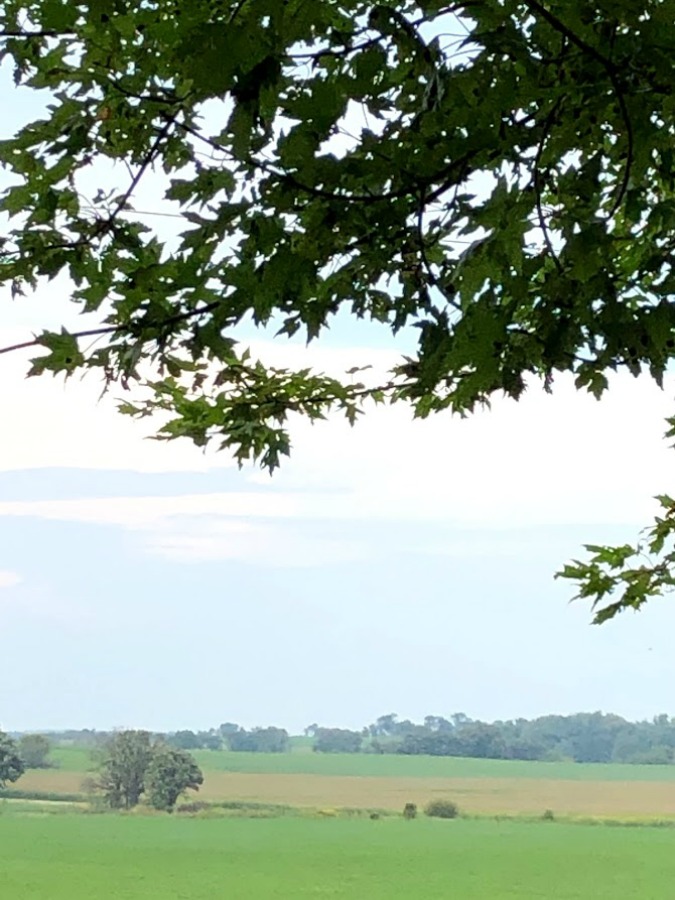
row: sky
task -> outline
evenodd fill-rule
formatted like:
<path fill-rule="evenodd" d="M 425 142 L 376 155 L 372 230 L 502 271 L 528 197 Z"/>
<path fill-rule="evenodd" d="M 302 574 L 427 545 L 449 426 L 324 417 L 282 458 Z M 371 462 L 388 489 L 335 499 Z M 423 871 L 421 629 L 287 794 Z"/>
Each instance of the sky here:
<path fill-rule="evenodd" d="M 250 465 L 239 470 L 227 456 L 149 440 L 153 427 L 117 415 L 114 394 L 101 400 L 96 380 L 25 379 L 26 355 L 0 355 L 0 727 L 13 731 L 87 727 L 202 728 L 233 720 L 247 727 L 276 723 L 296 733 L 312 722 L 357 728 L 390 711 L 414 719 L 460 711 L 486 720 L 600 709 L 639 719 L 674 710 L 675 657 L 670 650 L 675 611 L 672 600 L 653 600 L 640 615 L 626 615 L 601 627 L 592 626 L 589 605 L 571 601 L 573 585 L 553 579 L 554 572 L 589 542 L 633 540 L 655 511 L 653 494 L 672 491 L 674 452 L 663 439 L 664 417 L 673 413 L 673 380 L 661 392 L 649 381 L 617 376 L 602 403 L 575 391 L 571 381 L 559 377 L 552 397 L 533 385 L 519 404 L 505 399 L 463 421 L 446 414 L 421 423 L 404 407 L 376 410 L 352 429 L 338 418 L 313 426 L 299 420 L 292 423 L 293 456 L 273 478 Z M 319 346 L 255 339 L 253 349 L 265 359 L 337 373 L 368 362 L 384 372 L 401 351 L 379 329 L 342 319 Z M 0 346 L 29 337 L 32 330 L 70 320 L 67 283 L 58 281 L 16 301 L 0 291 Z M 5 134 L 36 111 L 35 101 L 1 83 L 7 113 Z"/>

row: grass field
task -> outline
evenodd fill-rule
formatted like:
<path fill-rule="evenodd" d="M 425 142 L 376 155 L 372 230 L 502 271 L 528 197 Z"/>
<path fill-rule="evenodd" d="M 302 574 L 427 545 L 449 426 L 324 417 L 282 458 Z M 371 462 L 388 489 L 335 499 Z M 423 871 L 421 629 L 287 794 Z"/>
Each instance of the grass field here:
<path fill-rule="evenodd" d="M 199 800 L 288 805 L 293 810 L 206 811 L 233 818 L 87 814 L 88 806 L 27 801 L 0 802 L 0 897 L 10 900 L 137 900 L 202 900 L 276 898 L 446 898 L 508 900 L 663 900 L 675 875 L 675 828 L 644 827 L 644 821 L 658 817 L 675 826 L 675 768 L 528 763 L 464 759 L 386 756 L 317 755 L 302 749 L 282 755 L 197 752 L 206 777 Z M 78 794 L 91 766 L 90 754 L 74 748 L 60 748 L 55 755 L 60 768 L 29 772 L 15 785 L 19 790 Z M 333 817 L 333 811 L 347 808 L 401 811 L 407 801 L 422 805 L 436 797 L 452 798 L 465 814 L 492 818 L 465 818 L 454 821 L 351 818 Z M 557 819 L 602 817 L 636 824 L 619 827 L 540 820 L 545 809 L 553 810 Z M 242 818 L 238 815 L 279 815 L 275 818 Z M 495 820 L 499 816 L 521 816 L 519 820 Z"/>
<path fill-rule="evenodd" d="M 212 820 L 68 815 L 41 817 L 0 815 L 0 873 L 3 896 L 11 900 L 102 900 L 113 897 L 117 900 L 203 900 L 273 898 L 405 898 L 481 900 L 664 900 L 675 881 L 674 833 L 668 829 L 468 821 L 338 820 L 284 819 L 262 820 Z"/>
<path fill-rule="evenodd" d="M 316 754 L 303 748 L 290 753 L 276 754 L 215 751 L 195 751 L 194 755 L 205 773 L 224 772 L 255 774 L 282 774 L 398 778 L 495 778 L 500 779 L 515 778 L 575 781 L 630 781 L 675 782 L 675 765 L 581 764 L 566 762 L 553 763 L 445 757 L 363 754 Z M 92 766 L 89 752 L 80 748 L 64 747 L 54 749 L 53 757 L 60 771 L 84 773 Z"/>

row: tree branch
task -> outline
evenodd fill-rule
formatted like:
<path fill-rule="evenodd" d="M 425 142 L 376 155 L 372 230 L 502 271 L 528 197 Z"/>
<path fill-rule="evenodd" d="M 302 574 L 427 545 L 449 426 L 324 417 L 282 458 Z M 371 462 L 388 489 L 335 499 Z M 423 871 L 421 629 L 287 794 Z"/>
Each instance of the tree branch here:
<path fill-rule="evenodd" d="M 189 93 L 183 97 L 171 96 L 168 92 L 163 95 L 157 94 L 138 93 L 123 87 L 119 80 L 110 74 L 110 69 L 101 66 L 110 76 L 110 84 L 124 96 L 130 98 L 141 101 L 156 103 L 166 106 L 175 106 L 184 103 L 189 97 Z"/>
<path fill-rule="evenodd" d="M 164 319 L 155 321 L 131 323 L 127 325 L 102 326 L 98 328 L 69 333 L 71 337 L 78 339 L 116 333 L 121 335 L 138 336 L 138 329 L 161 329 L 212 312 L 219 307 L 222 301 L 215 301 L 200 307 L 175 314 Z M 34 347 L 43 346 L 42 337 L 36 337 L 31 340 L 0 348 L 0 355 Z M 153 340 L 149 336 L 146 340 Z"/>
<path fill-rule="evenodd" d="M 55 250 L 67 250 L 90 245 L 94 240 L 107 234 L 114 225 L 116 220 L 121 213 L 145 174 L 156 158 L 160 151 L 161 144 L 175 121 L 176 112 L 173 116 L 166 116 L 166 122 L 156 137 L 141 163 L 129 186 L 118 200 L 113 209 L 105 219 L 100 220 L 89 236 L 68 242 L 52 244 L 43 248 L 43 253 Z"/>
<path fill-rule="evenodd" d="M 455 301 L 445 289 L 441 281 L 436 276 L 433 270 L 427 255 L 425 245 L 424 218 L 424 214 L 426 210 L 426 199 L 425 192 L 421 191 L 417 214 L 417 232 L 419 244 L 419 252 L 422 263 L 426 272 L 426 281 L 440 292 L 448 305 L 452 307 L 458 312 L 462 312 L 461 305 Z"/>
<path fill-rule="evenodd" d="M 107 232 L 113 225 L 118 215 L 124 208 L 147 171 L 154 161 L 158 154 L 162 143 L 168 134 L 175 121 L 175 116 L 168 116 L 164 125 L 154 140 L 126 191 L 119 199 L 109 216 L 104 222 L 102 228 L 95 233 L 92 238 L 98 237 Z"/>
<path fill-rule="evenodd" d="M 598 50 L 582 38 L 554 14 L 547 9 L 539 0 L 524 0 L 525 4 L 534 15 L 538 15 L 546 21 L 557 31 L 580 49 L 593 58 L 609 71 L 616 71 L 614 64 Z"/>
<path fill-rule="evenodd" d="M 0 39 L 5 38 L 21 38 L 28 39 L 33 38 L 56 37 L 78 37 L 77 33 L 72 31 L 42 30 L 35 31 L 13 30 L 0 30 Z"/>
<path fill-rule="evenodd" d="M 622 181 L 619 187 L 616 198 L 607 218 L 611 219 L 619 209 L 625 196 L 628 186 L 633 165 L 634 153 L 634 136 L 633 127 L 622 90 L 615 72 L 613 70 L 608 70 L 608 74 L 617 97 L 620 110 L 626 129 L 627 148 L 626 159 Z"/>
<path fill-rule="evenodd" d="M 581 37 L 554 14 L 547 9 L 539 0 L 524 0 L 525 4 L 534 15 L 538 15 L 562 35 L 581 50 L 601 64 L 607 73 L 616 96 L 622 118 L 626 127 L 627 149 L 627 157 L 622 180 L 617 192 L 617 196 L 611 210 L 608 215 L 608 219 L 612 218 L 618 210 L 623 202 L 630 178 L 634 155 L 634 137 L 632 124 L 618 76 L 618 67 L 607 57 L 596 48 Z"/>
<path fill-rule="evenodd" d="M 545 146 L 558 110 L 562 101 L 558 99 L 545 120 L 534 163 L 533 175 L 538 221 L 548 251 L 559 273 L 563 275 L 563 266 L 553 246 L 543 211 L 541 196 L 541 184 L 540 165 Z"/>

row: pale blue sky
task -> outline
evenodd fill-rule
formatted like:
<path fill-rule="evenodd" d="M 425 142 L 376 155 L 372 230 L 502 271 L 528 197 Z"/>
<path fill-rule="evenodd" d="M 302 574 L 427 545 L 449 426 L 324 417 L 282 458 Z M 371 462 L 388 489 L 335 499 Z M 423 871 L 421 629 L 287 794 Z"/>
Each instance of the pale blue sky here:
<path fill-rule="evenodd" d="M 147 430 L 118 417 L 110 403 L 97 404 L 98 385 L 22 379 L 23 359 L 0 356 L 2 443 L 0 451 L 0 726 L 13 730 L 68 727 L 207 728 L 229 719 L 250 725 L 276 723 L 297 731 L 312 721 L 357 727 L 391 710 L 413 718 L 459 711 L 487 719 L 600 709 L 636 718 L 674 710 L 675 660 L 669 646 L 675 618 L 673 601 L 656 601 L 643 613 L 594 629 L 587 606 L 567 604 L 572 589 L 551 576 L 585 541 L 632 539 L 653 511 L 649 496 L 672 489 L 673 454 L 662 441 L 663 417 L 672 411 L 672 383 L 663 395 L 648 383 L 616 379 L 610 399 L 599 405 L 561 380 L 552 399 L 535 388 L 519 406 L 506 401 L 466 422 L 445 418 L 414 424 L 405 409 L 382 410 L 352 432 L 339 422 L 293 425 L 294 458 L 274 480 L 190 447 L 146 442 Z M 392 359 L 383 331 L 342 321 L 317 349 L 259 344 L 261 355 L 299 365 L 310 363 L 338 372 L 371 359 L 383 371 Z M 68 284 L 61 283 L 17 303 L 0 293 L 0 340 L 5 343 L 46 321 L 53 325 L 67 315 Z M 32 109 L 5 84 L 5 133 Z"/>

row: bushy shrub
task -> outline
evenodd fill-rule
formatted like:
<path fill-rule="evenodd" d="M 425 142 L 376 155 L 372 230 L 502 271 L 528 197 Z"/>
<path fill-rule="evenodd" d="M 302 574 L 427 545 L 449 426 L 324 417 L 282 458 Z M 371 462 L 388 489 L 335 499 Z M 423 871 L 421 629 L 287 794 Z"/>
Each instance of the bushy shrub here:
<path fill-rule="evenodd" d="M 417 805 L 414 803 L 406 803 L 403 810 L 403 815 L 404 819 L 409 820 L 415 819 L 417 815 Z"/>
<path fill-rule="evenodd" d="M 555 817 L 553 810 L 549 809 L 546 809 L 542 815 L 542 819 L 545 821 L 554 821 Z"/>
<path fill-rule="evenodd" d="M 191 802 L 183 803 L 175 808 L 178 813 L 189 814 L 194 814 L 210 808 L 211 804 L 205 801 L 193 801 Z"/>
<path fill-rule="evenodd" d="M 440 799 L 431 800 L 425 807 L 424 812 L 426 816 L 450 819 L 458 818 L 459 813 L 459 809 L 457 805 L 453 800 Z"/>

